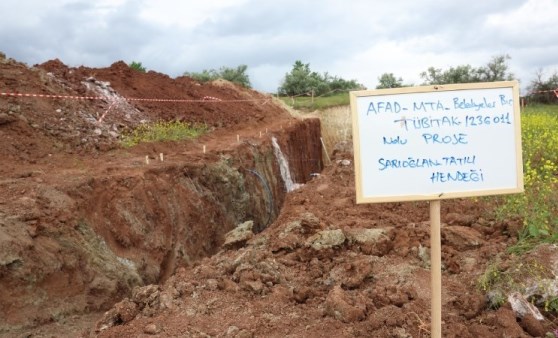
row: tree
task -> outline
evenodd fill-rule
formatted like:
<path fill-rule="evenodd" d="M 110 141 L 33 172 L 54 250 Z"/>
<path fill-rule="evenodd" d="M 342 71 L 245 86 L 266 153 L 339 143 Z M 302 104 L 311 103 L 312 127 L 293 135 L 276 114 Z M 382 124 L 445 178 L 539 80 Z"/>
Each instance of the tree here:
<path fill-rule="evenodd" d="M 383 73 L 378 79 L 379 83 L 376 87 L 376 89 L 394 88 L 398 88 L 403 87 L 403 83 L 402 85 L 403 80 L 401 77 L 397 78 L 395 76 L 393 73 Z"/>
<path fill-rule="evenodd" d="M 202 83 L 219 79 L 223 79 L 235 83 L 239 84 L 244 87 L 251 88 L 251 84 L 249 79 L 249 75 L 246 73 L 248 66 L 246 65 L 240 65 L 235 68 L 223 67 L 218 70 L 212 69 L 205 69 L 201 72 L 185 72 L 183 76 L 188 76 Z"/>
<path fill-rule="evenodd" d="M 143 67 L 141 62 L 132 61 L 129 65 L 130 68 L 135 70 L 141 72 L 145 73 L 147 68 Z"/>
<path fill-rule="evenodd" d="M 311 70 L 309 63 L 304 64 L 302 61 L 298 60 L 294 63 L 292 70 L 288 73 L 286 73 L 281 85 L 278 89 L 278 93 L 281 95 L 295 96 L 296 95 L 316 95 L 314 96 L 326 95 L 335 91 L 347 91 L 353 89 L 361 89 L 364 87 L 356 82 L 356 80 L 350 80 L 348 81 L 336 76 L 331 76 L 326 72 L 322 75 Z"/>
<path fill-rule="evenodd" d="M 507 60 L 511 59 L 509 55 L 499 55 L 493 57 L 489 63 L 486 66 L 475 68 L 470 65 L 461 65 L 454 67 L 450 67 L 449 69 L 444 71 L 438 68 L 430 67 L 425 71 L 420 74 L 421 78 L 425 81 L 424 84 L 429 85 L 436 85 L 462 83 L 487 82 L 514 80 L 514 75 L 508 71 L 509 67 L 507 63 Z"/>
<path fill-rule="evenodd" d="M 489 82 L 500 81 L 513 80 L 515 76 L 511 73 L 508 73 L 508 69 L 507 60 L 510 60 L 511 58 L 508 54 L 504 55 L 494 56 L 490 62 L 484 67 L 479 68 L 477 71 L 478 75 L 478 79 L 483 82 Z"/>
<path fill-rule="evenodd" d="M 248 74 L 246 74 L 247 69 L 247 65 L 239 65 L 236 69 L 224 67 L 221 67 L 219 71 L 219 77 L 228 81 L 239 84 L 247 88 L 251 88 L 251 86 Z"/>

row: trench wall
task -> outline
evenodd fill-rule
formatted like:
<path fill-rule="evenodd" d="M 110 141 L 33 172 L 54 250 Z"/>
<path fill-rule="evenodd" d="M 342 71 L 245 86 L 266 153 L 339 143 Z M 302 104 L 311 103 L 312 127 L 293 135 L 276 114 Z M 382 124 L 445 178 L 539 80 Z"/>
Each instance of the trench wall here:
<path fill-rule="evenodd" d="M 163 282 L 178 266 L 187 266 L 220 250 L 225 234 L 244 221 L 253 220 L 256 232 L 264 230 L 278 217 L 286 195 L 286 190 L 273 149 L 271 138 L 267 137 L 255 142 L 244 142 L 234 149 L 213 155 L 210 160 L 187 163 L 179 163 L 125 173 L 115 172 L 68 186 L 54 188 L 43 205 L 57 225 L 31 233 L 25 233 L 25 220 L 0 216 L 0 226 L 9 228 L 7 235 L 0 231 L 3 246 L 0 250 L 0 334 L 3 328 L 38 325 L 71 315 L 106 309 L 129 294 L 135 286 Z M 320 142 L 320 125 L 318 119 L 305 119 L 274 133 L 289 163 L 294 183 L 304 183 L 310 179 L 312 174 L 322 171 L 322 152 Z M 49 198 L 57 199 L 57 203 L 47 203 Z M 55 204 L 60 210 L 52 209 Z"/>

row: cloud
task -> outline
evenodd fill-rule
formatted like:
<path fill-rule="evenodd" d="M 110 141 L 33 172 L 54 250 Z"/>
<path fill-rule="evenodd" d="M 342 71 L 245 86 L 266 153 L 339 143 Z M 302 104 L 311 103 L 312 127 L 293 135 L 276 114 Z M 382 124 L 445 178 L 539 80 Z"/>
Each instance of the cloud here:
<path fill-rule="evenodd" d="M 31 64 L 57 58 L 70 65 L 107 66 L 116 61 L 141 61 L 147 68 L 175 76 L 184 72 L 246 64 L 253 84 L 258 90 L 275 91 L 296 60 L 311 64 L 313 70 L 356 80 L 372 87 L 376 85 L 378 76 L 387 71 L 403 77 L 405 82 L 420 83 L 419 73 L 431 66 L 442 68 L 463 64 L 485 65 L 493 55 L 508 54 L 512 56 L 510 64 L 513 71 L 527 82 L 537 68 L 557 68 L 558 31 L 554 25 L 558 4 L 555 0 L 498 0 L 473 3 L 468 0 L 445 0 L 372 2 L 368 0 L 355 0 L 344 2 L 334 0 L 310 1 L 291 0 L 263 1 L 251 0 L 191 1 L 104 0 L 100 1 L 64 0 L 49 2 L 35 0 L 0 2 L 0 11 L 5 14 L 0 24 L 0 49 L 9 56 Z"/>

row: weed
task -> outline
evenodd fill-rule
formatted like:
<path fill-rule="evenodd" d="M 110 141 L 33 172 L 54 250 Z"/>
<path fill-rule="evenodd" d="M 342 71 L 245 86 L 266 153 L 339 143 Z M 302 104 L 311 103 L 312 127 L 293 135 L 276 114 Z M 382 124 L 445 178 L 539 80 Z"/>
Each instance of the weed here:
<path fill-rule="evenodd" d="M 146 72 L 146 68 L 143 66 L 141 62 L 132 61 L 129 65 L 130 68 L 137 71 L 144 73 Z"/>
<path fill-rule="evenodd" d="M 130 132 L 122 134 L 121 143 L 124 147 L 130 147 L 145 142 L 173 141 L 196 138 L 202 135 L 208 131 L 207 125 L 203 124 L 193 124 L 185 122 L 175 121 L 164 122 L 163 120 L 152 124 L 144 124 L 135 129 Z"/>

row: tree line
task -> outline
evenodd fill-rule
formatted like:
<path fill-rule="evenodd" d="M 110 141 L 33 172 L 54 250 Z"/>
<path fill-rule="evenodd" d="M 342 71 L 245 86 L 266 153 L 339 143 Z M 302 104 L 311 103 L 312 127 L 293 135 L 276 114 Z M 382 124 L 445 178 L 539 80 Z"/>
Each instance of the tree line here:
<path fill-rule="evenodd" d="M 421 72 L 420 76 L 423 81 L 422 85 L 434 85 L 485 82 L 515 80 L 514 74 L 510 72 L 508 62 L 512 58 L 508 55 L 495 55 L 485 66 L 475 67 L 468 64 L 464 65 L 453 66 L 445 70 L 440 68 L 430 67 L 425 71 Z M 527 88 L 529 93 L 528 97 L 531 102 L 544 103 L 553 103 L 557 101 L 556 96 L 552 91 L 558 89 L 558 74 L 556 71 L 546 79 L 543 70 L 539 69 Z M 397 77 L 392 73 L 385 73 L 378 77 L 378 83 L 375 89 L 394 88 L 398 88 L 408 86 L 414 86 L 411 84 L 404 84 L 402 77 Z"/>
<path fill-rule="evenodd" d="M 311 70 L 310 64 L 297 60 L 293 65 L 290 72 L 286 73 L 277 91 L 278 95 L 287 96 L 299 96 L 304 95 L 321 96 L 330 95 L 340 91 L 360 90 L 366 88 L 354 79 L 347 80 L 337 76 L 333 76 L 326 72 L 322 74 Z M 420 73 L 420 77 L 423 81 L 422 85 L 435 85 L 515 80 L 515 75 L 509 71 L 508 61 L 512 58 L 508 55 L 496 55 L 491 58 L 487 64 L 479 67 L 474 67 L 468 64 L 453 66 L 446 69 L 431 67 Z M 251 88 L 247 65 L 240 65 L 236 67 L 222 67 L 218 69 L 205 69 L 200 72 L 186 72 L 183 74 L 203 83 L 219 79 L 227 80 L 247 88 Z M 543 103 L 557 102 L 555 95 L 552 91 L 558 89 L 558 74 L 555 70 L 551 76 L 545 78 L 544 73 L 541 68 L 527 88 L 530 93 L 529 97 L 531 101 Z M 390 73 L 383 73 L 378 79 L 377 89 L 406 87 L 414 84 L 405 84 L 402 78 Z M 146 71 L 141 62 L 134 61 L 129 65 L 133 69 L 142 72 Z"/>

